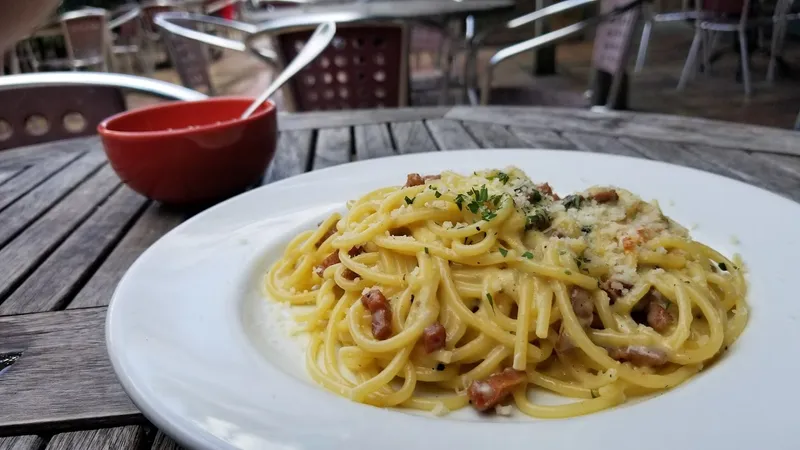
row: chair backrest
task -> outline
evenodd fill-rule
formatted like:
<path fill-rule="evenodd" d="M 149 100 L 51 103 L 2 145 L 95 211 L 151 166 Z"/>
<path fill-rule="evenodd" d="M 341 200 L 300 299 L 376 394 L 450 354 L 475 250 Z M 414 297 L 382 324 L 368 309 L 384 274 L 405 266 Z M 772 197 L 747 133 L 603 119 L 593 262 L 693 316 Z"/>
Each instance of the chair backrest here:
<path fill-rule="evenodd" d="M 107 12 L 101 9 L 92 8 L 74 11 L 61 16 L 60 21 L 66 44 L 67 56 L 73 63 L 82 63 L 91 65 L 104 63 L 108 48 Z"/>
<path fill-rule="evenodd" d="M 609 19 L 599 24 L 596 30 L 592 59 L 592 64 L 594 68 L 602 70 L 612 75 L 616 75 L 625 71 L 630 54 L 631 44 L 641 16 L 641 8 L 639 7 Z M 628 4 L 631 0 L 600 0 L 601 15 L 610 12 L 615 8 Z"/>
<path fill-rule="evenodd" d="M 366 108 L 401 107 L 408 104 L 408 34 L 406 25 L 390 23 L 356 23 L 339 25 L 333 41 L 314 62 L 310 64 L 289 81 L 289 105 L 296 111 L 331 110 Z M 312 28 L 278 31 L 276 38 L 280 58 L 284 63 L 294 58 L 313 32 Z"/>
<path fill-rule="evenodd" d="M 204 90 L 210 95 L 214 95 L 214 87 L 211 81 L 209 70 L 209 58 L 207 46 L 203 43 L 174 34 L 165 29 L 161 29 L 162 39 L 168 51 L 170 58 L 178 73 L 182 84 L 186 87 L 197 90 Z M 197 30 L 197 22 L 190 20 L 179 20 L 174 21 L 177 25 L 194 30 Z"/>
<path fill-rule="evenodd" d="M 61 139 L 95 134 L 97 125 L 107 117 L 125 110 L 125 100 L 121 91 L 115 87 L 75 86 L 48 86 L 44 87 L 28 87 L 9 90 L 0 90 L 0 150 L 21 146 L 48 142 Z"/>
<path fill-rule="evenodd" d="M 800 112 L 799 112 L 794 126 L 795 130 L 800 131 Z"/>
<path fill-rule="evenodd" d="M 141 8 L 136 5 L 126 4 L 114 10 L 111 14 L 111 19 L 108 24 L 109 29 L 112 31 L 115 45 L 130 45 L 140 43 L 143 31 L 142 14 Z"/>
<path fill-rule="evenodd" d="M 142 22 L 145 30 L 149 33 L 153 33 L 157 35 L 158 31 L 154 21 L 155 15 L 160 13 L 174 11 L 178 9 L 176 5 L 169 1 L 159 0 L 147 2 L 141 4 L 142 17 Z"/>

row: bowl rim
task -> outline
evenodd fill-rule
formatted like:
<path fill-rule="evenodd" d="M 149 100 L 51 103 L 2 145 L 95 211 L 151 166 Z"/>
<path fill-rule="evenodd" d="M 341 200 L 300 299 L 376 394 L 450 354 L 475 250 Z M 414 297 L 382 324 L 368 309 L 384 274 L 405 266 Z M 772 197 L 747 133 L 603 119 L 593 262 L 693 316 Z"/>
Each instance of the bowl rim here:
<path fill-rule="evenodd" d="M 277 106 L 271 99 L 263 103 L 267 106 L 259 109 L 246 119 L 229 120 L 225 122 L 171 130 L 166 129 L 155 131 L 120 131 L 109 128 L 114 122 L 128 116 L 136 114 L 146 114 L 151 111 L 159 109 L 168 109 L 181 107 L 188 103 L 213 103 L 239 101 L 250 103 L 256 99 L 251 97 L 241 96 L 219 96 L 199 100 L 185 101 L 179 100 L 156 104 L 121 112 L 111 116 L 100 122 L 97 127 L 98 134 L 102 137 L 120 138 L 129 140 L 184 136 L 214 130 L 223 130 L 244 124 L 251 123 L 271 114 L 277 118 Z"/>

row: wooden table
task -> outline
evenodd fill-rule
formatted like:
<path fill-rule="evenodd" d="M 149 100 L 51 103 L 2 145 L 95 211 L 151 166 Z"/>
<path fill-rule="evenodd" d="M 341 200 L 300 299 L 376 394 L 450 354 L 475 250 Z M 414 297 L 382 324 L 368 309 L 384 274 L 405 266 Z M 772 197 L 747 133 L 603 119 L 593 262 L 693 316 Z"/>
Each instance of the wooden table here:
<path fill-rule="evenodd" d="M 122 185 L 105 160 L 98 138 L 84 138 L 0 152 L 0 355 L 0 368 L 16 359 L 15 363 L 0 372 L 0 437 L 1 450 L 70 449 L 174 449 L 176 444 L 148 423 L 123 392 L 108 362 L 104 338 L 105 308 L 119 279 L 139 254 L 189 215 L 151 203 Z M 595 113 L 579 110 L 531 108 L 480 108 L 458 107 L 301 114 L 281 116 L 278 152 L 264 179 L 266 183 L 312 170 L 357 160 L 406 153 L 474 148 L 533 147 L 619 154 L 686 165 L 732 177 L 800 201 L 800 132 L 676 117 L 625 113 Z"/>

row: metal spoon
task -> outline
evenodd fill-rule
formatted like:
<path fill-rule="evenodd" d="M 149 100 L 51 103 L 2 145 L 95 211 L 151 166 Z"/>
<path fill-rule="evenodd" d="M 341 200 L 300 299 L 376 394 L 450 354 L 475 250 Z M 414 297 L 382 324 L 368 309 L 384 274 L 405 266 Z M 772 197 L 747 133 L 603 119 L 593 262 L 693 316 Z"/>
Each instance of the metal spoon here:
<path fill-rule="evenodd" d="M 245 119 L 251 115 L 258 107 L 270 97 L 290 79 L 311 62 L 327 47 L 333 38 L 336 32 L 336 26 L 335 22 L 327 22 L 319 25 L 296 57 L 256 100 L 247 108 L 240 118 Z"/>

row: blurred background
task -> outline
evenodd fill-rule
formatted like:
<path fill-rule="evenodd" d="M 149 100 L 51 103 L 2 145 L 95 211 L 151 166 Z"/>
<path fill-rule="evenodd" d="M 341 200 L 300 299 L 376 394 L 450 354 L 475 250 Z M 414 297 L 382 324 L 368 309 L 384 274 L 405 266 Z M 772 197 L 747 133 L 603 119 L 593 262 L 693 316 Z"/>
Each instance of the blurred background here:
<path fill-rule="evenodd" d="M 517 53 L 492 68 L 489 103 L 575 107 L 605 103 L 608 87 L 619 77 L 620 95 L 611 106 L 620 109 L 701 117 L 786 128 L 793 125 L 800 108 L 800 21 L 795 20 L 800 0 L 707 0 L 700 5 L 688 0 L 663 0 L 641 4 L 634 19 L 604 33 L 591 27 L 534 50 Z M 269 64 L 252 52 L 195 42 L 176 51 L 174 46 L 190 41 L 155 24 L 154 17 L 161 12 L 186 12 L 239 24 L 259 25 L 276 13 L 278 18 L 301 17 L 321 6 L 329 11 L 357 10 L 376 1 L 202 1 L 63 0 L 47 23 L 41 23 L 28 35 L 16 42 L 4 55 L 2 69 L 5 74 L 74 70 L 88 70 L 138 74 L 180 84 L 215 95 L 255 95 L 265 87 L 280 67 L 281 43 L 276 34 L 265 33 L 256 45 L 262 53 L 277 54 L 276 64 Z M 427 106 L 478 103 L 490 58 L 500 50 L 595 17 L 602 8 L 602 1 L 568 0 L 553 3 L 542 0 L 508 0 L 509 4 L 440 17 L 444 20 L 427 22 L 419 17 L 403 21 L 410 45 L 397 51 L 403 63 L 391 70 L 403 70 L 399 83 L 408 76 L 409 99 L 396 106 Z M 84 48 L 70 52 L 70 14 L 103 11 L 106 34 L 93 38 L 76 34 L 71 45 Z M 230 28 L 179 20 L 172 23 L 232 42 L 243 42 L 246 34 Z M 509 26 L 509 22 L 551 5 L 575 4 L 530 26 Z M 298 93 L 285 92 L 277 101 L 284 110 L 314 110 Z M 472 97 L 463 89 L 470 81 L 468 58 L 472 52 L 475 56 Z M 400 12 L 421 2 L 408 0 L 388 2 Z M 620 69 L 603 67 L 603 52 L 619 52 L 611 56 Z M 158 101 L 129 95 L 129 107 Z M 204 56 L 183 58 L 178 55 L 200 51 Z M 461 4 L 478 4 L 483 0 L 462 0 Z M 288 89 L 297 91 L 302 85 L 294 82 Z M 433 3 L 455 0 L 429 0 Z"/>

